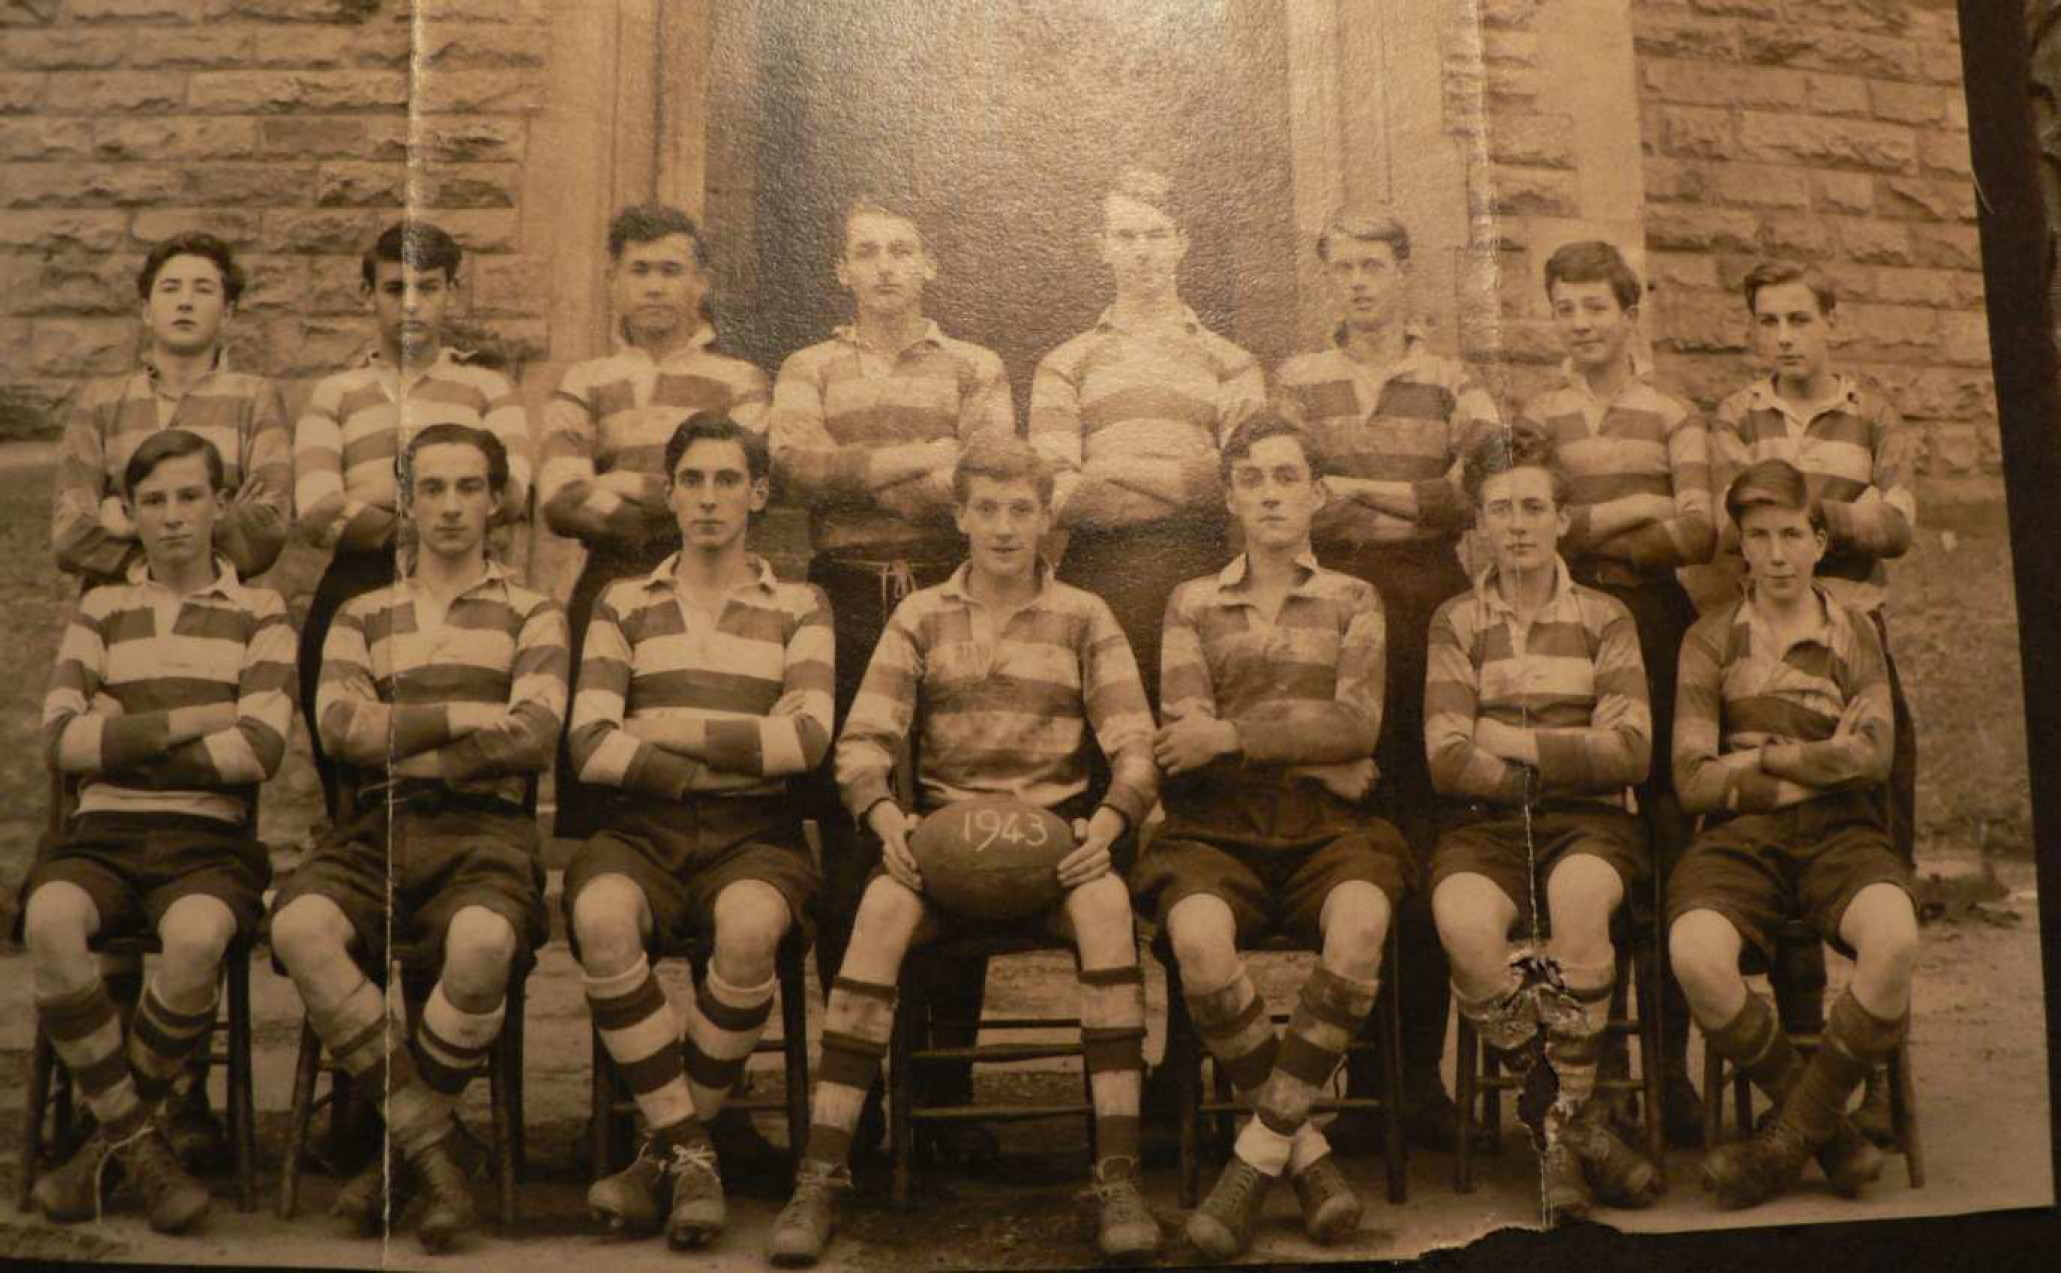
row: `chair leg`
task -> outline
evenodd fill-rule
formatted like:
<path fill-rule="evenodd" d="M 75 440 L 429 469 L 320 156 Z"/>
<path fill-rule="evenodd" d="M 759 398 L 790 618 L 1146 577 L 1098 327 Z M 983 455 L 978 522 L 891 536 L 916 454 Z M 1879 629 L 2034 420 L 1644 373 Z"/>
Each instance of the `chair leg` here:
<path fill-rule="evenodd" d="M 526 987 L 528 970 L 516 974 L 510 989 L 511 1000 L 499 1044 L 504 1055 L 503 1068 L 506 1078 L 506 1106 L 509 1112 L 509 1155 L 514 1182 L 519 1183 L 526 1179 L 525 1030 Z"/>
<path fill-rule="evenodd" d="M 495 1163 L 500 1226 L 504 1234 L 513 1227 L 515 1213 L 514 1171 L 509 1112 L 507 1106 L 509 1079 L 506 1063 L 506 1048 L 497 1045 L 489 1056 L 487 1070 L 491 1127 L 491 1142 Z"/>
<path fill-rule="evenodd" d="M 1735 1134 L 1743 1140 L 1753 1132 L 1753 1092 L 1751 1081 L 1742 1070 L 1734 1069 L 1733 1082 L 1735 1113 Z"/>
<path fill-rule="evenodd" d="M 1386 1007 L 1378 1009 L 1381 1013 L 1377 1042 L 1382 1052 L 1384 1130 L 1385 1134 L 1384 1156 L 1387 1175 L 1387 1198 L 1392 1205 L 1402 1205 L 1407 1199 L 1407 1143 L 1402 1124 L 1402 1077 L 1400 999 L 1395 976 L 1391 975 L 1386 992 Z M 1395 948 L 1394 937 L 1391 933 L 1391 953 Z"/>
<path fill-rule="evenodd" d="M 1703 1131 L 1703 1144 L 1706 1151 L 1716 1146 L 1722 1133 L 1724 1084 L 1724 1059 L 1706 1034 L 1702 1077 Z"/>
<path fill-rule="evenodd" d="M 40 1024 L 36 1028 L 31 1057 L 31 1073 L 26 1095 L 24 1139 L 20 1163 L 17 1210 L 25 1212 L 32 1210 L 32 1191 L 39 1173 L 45 1146 L 43 1132 L 55 1061 L 54 1050 Z"/>
<path fill-rule="evenodd" d="M 1907 1021 L 1905 1039 L 1899 1042 L 1889 1061 L 1889 1074 L 1892 1121 L 1899 1147 L 1905 1158 L 1908 1184 L 1912 1188 L 1922 1188 L 1926 1181 L 1922 1145 L 1916 1108 Z"/>
<path fill-rule="evenodd" d="M 781 955 L 778 967 L 787 1128 L 790 1160 L 798 1168 L 806 1149 L 810 1116 L 809 1066 L 806 1019 L 807 1010 L 804 954 L 798 944 Z"/>
<path fill-rule="evenodd" d="M 612 1129 L 615 1119 L 613 1108 L 616 1086 L 613 1062 L 596 1027 L 590 1026 L 590 1070 L 591 1082 L 589 1136 L 589 1181 L 597 1181 L 613 1172 L 612 1149 Z"/>
<path fill-rule="evenodd" d="M 250 950 L 240 945 L 231 948 L 226 978 L 229 1021 L 228 1104 L 236 1164 L 239 1210 L 248 1213 L 257 1210 L 257 1168 L 250 984 Z"/>
<path fill-rule="evenodd" d="M 924 1009 L 917 989 L 922 983 L 917 969 L 905 969 L 902 992 L 897 1001 L 890 1044 L 888 1101 L 891 1151 L 893 1156 L 892 1201 L 897 1208 L 905 1209 L 909 1206 L 910 1181 L 915 1145 L 915 1122 L 911 1105 L 914 1095 L 911 1054 L 920 1016 Z"/>
<path fill-rule="evenodd" d="M 1655 950 L 1641 950 L 1635 960 L 1636 997 L 1647 1154 L 1656 1171 L 1665 1174 L 1665 1133 L 1663 1081 L 1665 1061 L 1661 1015 L 1661 963 Z"/>
<path fill-rule="evenodd" d="M 1455 1151 L 1454 1190 L 1458 1193 L 1470 1193 L 1473 1187 L 1473 1161 L 1472 1146 L 1480 1061 L 1478 1038 L 1471 1023 L 1463 1016 L 1456 1021 L 1456 1104 L 1458 1111 Z"/>
<path fill-rule="evenodd" d="M 314 1094 L 322 1045 L 312 1026 L 304 1020 L 300 1036 L 281 1173 L 279 1196 L 276 1205 L 276 1213 L 281 1220 L 292 1220 L 296 1215 L 302 1161 L 313 1112 Z"/>

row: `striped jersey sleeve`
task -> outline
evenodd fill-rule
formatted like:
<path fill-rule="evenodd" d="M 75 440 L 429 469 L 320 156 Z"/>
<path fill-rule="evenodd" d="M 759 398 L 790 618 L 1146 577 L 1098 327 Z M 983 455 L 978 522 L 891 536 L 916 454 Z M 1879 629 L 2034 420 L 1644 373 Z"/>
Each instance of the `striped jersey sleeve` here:
<path fill-rule="evenodd" d="M 1562 552 L 1613 557 L 1644 566 L 1668 568 L 1708 562 L 1716 549 L 1709 431 L 1696 407 L 1641 375 L 1607 405 L 1596 403 L 1586 387 L 1566 382 L 1532 399 L 1519 411 L 1519 421 L 1552 435 L 1568 479 L 1569 527 L 1561 542 Z M 1607 537 L 1598 537 L 1591 528 L 1594 508 L 1641 496 L 1658 497 L 1672 505 L 1667 513 Z"/>

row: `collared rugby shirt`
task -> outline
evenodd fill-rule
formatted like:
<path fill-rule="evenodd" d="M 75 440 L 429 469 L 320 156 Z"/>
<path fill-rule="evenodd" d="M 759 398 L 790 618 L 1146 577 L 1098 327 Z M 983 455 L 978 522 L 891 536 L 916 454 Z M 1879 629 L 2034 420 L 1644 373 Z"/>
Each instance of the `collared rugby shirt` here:
<path fill-rule="evenodd" d="M 258 785 L 275 773 L 285 749 L 293 708 L 295 638 L 283 602 L 274 591 L 242 585 L 232 564 L 218 557 L 216 582 L 183 598 L 150 578 L 147 561 L 136 561 L 125 580 L 87 591 L 62 640 L 43 710 L 43 741 L 52 769 L 81 774 L 77 812 L 192 814 L 242 825 L 251 815 Z M 236 724 L 162 752 L 172 709 L 234 703 Z M 106 712 L 103 697 L 119 706 L 119 713 Z"/>
<path fill-rule="evenodd" d="M 1714 443 L 1718 499 L 1742 469 L 1762 460 L 1781 459 L 1800 469 L 1824 510 L 1829 536 L 1828 552 L 1817 568 L 1818 581 L 1840 603 L 1865 612 L 1880 608 L 1886 598 L 1887 574 L 1881 560 L 1901 556 L 1910 546 L 1918 517 L 1912 478 L 1922 442 L 1876 385 L 1842 374 L 1834 398 L 1806 414 L 1781 400 L 1770 375 L 1725 398 L 1715 416 Z M 1736 544 L 1736 529 L 1727 525 L 1726 544 Z"/>
<path fill-rule="evenodd" d="M 769 391 L 766 377 L 755 365 L 714 352 L 715 330 L 704 324 L 686 346 L 659 361 L 641 348 L 625 343 L 609 356 L 579 363 L 568 369 L 546 407 L 537 480 L 539 499 L 546 522 L 554 532 L 590 543 L 630 547 L 678 538 L 674 515 L 664 502 L 663 451 L 679 422 L 699 411 L 722 412 L 747 429 L 762 432 Z M 643 477 L 641 495 L 606 513 L 598 509 L 596 475 L 624 471 Z"/>
<path fill-rule="evenodd" d="M 215 545 L 245 579 L 265 572 L 276 559 L 289 531 L 292 465 L 283 403 L 277 387 L 263 377 L 233 372 L 218 355 L 214 368 L 176 398 L 162 390 L 156 368 L 147 360 L 134 372 L 89 383 L 72 406 L 60 444 L 51 537 L 60 568 L 93 579 L 119 579 L 143 555 L 139 540 L 111 535 L 101 522 L 104 501 L 121 498 L 123 473 L 136 448 L 151 435 L 173 427 L 190 431 L 212 442 L 223 461 L 227 486 L 233 492 L 249 482 L 255 489 L 250 503 L 226 511 L 216 524 Z"/>
<path fill-rule="evenodd" d="M 1047 354 L 1035 371 L 1029 414 L 1029 439 L 1060 475 L 1055 504 L 1066 522 L 1108 529 L 1161 520 L 1183 512 L 1223 516 L 1218 452 L 1234 430 L 1265 404 L 1265 383 L 1259 364 L 1249 353 L 1204 327 L 1192 310 L 1183 309 L 1174 322 L 1143 329 L 1120 327 L 1106 310 L 1094 327 Z M 1178 504 L 1097 476 L 1097 462 L 1109 457 L 1163 461 L 1178 477 L 1185 498 Z"/>
<path fill-rule="evenodd" d="M 1554 594 L 1526 628 L 1499 591 L 1495 566 L 1483 572 L 1471 590 L 1445 602 L 1435 614 L 1430 628 L 1425 707 L 1427 756 L 1436 789 L 1444 794 L 1511 802 L 1525 798 L 1525 768 L 1474 746 L 1475 723 L 1485 718 L 1536 732 L 1539 792 L 1549 796 L 1590 796 L 1620 806 L 1622 791 L 1647 777 L 1652 729 L 1648 691 L 1635 626 L 1623 604 L 1607 594 L 1573 583 L 1564 562 L 1556 560 Z"/>
<path fill-rule="evenodd" d="M 1169 600 L 1163 636 L 1161 692 L 1165 722 L 1197 717 L 1231 721 L 1236 725 L 1245 762 L 1257 765 L 1331 764 L 1370 759 L 1379 736 L 1384 704 L 1385 630 L 1381 600 L 1372 584 L 1319 566 L 1309 553 L 1296 560 L 1302 574 L 1271 623 L 1263 617 L 1250 592 L 1247 556 L 1240 554 L 1219 573 L 1183 583 Z"/>
<path fill-rule="evenodd" d="M 409 378 L 375 350 L 356 367 L 319 381 L 295 428 L 293 443 L 294 493 L 300 531 L 315 547 L 377 550 L 390 546 L 398 518 L 396 459 L 407 437 L 433 424 L 452 423 L 488 430 L 502 442 L 510 468 L 502 521 L 520 520 L 527 505 L 532 472 L 528 423 L 520 395 L 507 378 L 495 370 L 469 363 L 467 356 L 447 348 L 421 373 Z"/>
<path fill-rule="evenodd" d="M 922 337 L 896 354 L 865 347 L 854 327 L 839 327 L 832 338 L 791 355 L 782 366 L 774 388 L 768 426 L 772 455 L 787 494 L 811 510 L 812 544 L 817 551 L 872 548 L 891 552 L 914 544 L 955 543 L 948 465 L 933 481 L 900 483 L 894 508 L 884 507 L 867 484 L 872 454 L 883 447 L 948 439 L 962 442 L 983 431 L 1015 433 L 1014 407 L 1001 358 L 986 348 L 947 337 L 933 321 Z"/>
<path fill-rule="evenodd" d="M 1609 402 L 1598 399 L 1571 365 L 1566 365 L 1561 383 L 1529 400 L 1518 412 L 1518 423 L 1532 425 L 1553 436 L 1568 482 L 1569 528 L 1559 541 L 1562 553 L 1609 557 L 1652 568 L 1671 568 L 1708 562 L 1716 548 L 1708 429 L 1693 405 L 1655 385 L 1649 367 L 1636 366 L 1632 380 Z M 1673 500 L 1673 515 L 1599 540 L 1590 529 L 1590 507 L 1641 494 Z"/>
<path fill-rule="evenodd" d="M 1686 635 L 1680 658 L 1673 746 L 1676 781 L 1684 809 L 1690 813 L 1763 811 L 1794 802 L 1794 785 L 1756 768 L 1731 769 L 1718 761 L 1725 754 L 1753 751 L 1767 744 L 1803 743 L 1802 760 L 1812 772 L 1811 794 L 1882 783 L 1890 769 L 1894 729 L 1885 659 L 1872 622 L 1843 606 L 1821 585 L 1813 589 L 1821 607 L 1821 623 L 1786 646 L 1763 621 L 1748 593 L 1701 619 Z M 1865 714 L 1848 742 L 1831 741 L 1846 707 L 1858 698 L 1866 703 Z"/>
<path fill-rule="evenodd" d="M 836 748 L 836 775 L 847 805 L 859 819 L 878 801 L 892 798 L 891 775 L 899 746 L 920 714 L 919 779 L 926 808 L 983 795 L 1012 796 L 1049 809 L 1088 789 L 1088 731 L 1109 761 L 1112 782 L 1101 800 L 1138 826 L 1156 799 L 1157 773 L 1151 754 L 1152 718 L 1129 645 L 1108 606 L 1096 596 L 1057 582 L 1041 563 L 1037 597 L 1007 616 L 995 615 L 999 632 L 975 621 L 978 604 L 968 592 L 969 562 L 941 585 L 917 591 L 897 606 L 873 655 Z"/>
<path fill-rule="evenodd" d="M 1460 461 L 1475 438 L 1502 425 L 1494 401 L 1463 362 L 1436 354 L 1413 336 L 1399 359 L 1384 367 L 1370 367 L 1351 357 L 1340 344 L 1287 359 L 1275 372 L 1271 396 L 1276 412 L 1303 427 L 1318 447 L 1326 472 L 1344 477 L 1411 484 L 1419 509 L 1414 522 L 1349 499 L 1334 499 L 1318 512 L 1313 532 L 1320 544 L 1348 544 L 1451 541 L 1465 528 L 1470 514 L 1458 479 Z"/>
<path fill-rule="evenodd" d="M 567 705 L 569 660 L 565 617 L 557 602 L 515 584 L 502 566 L 490 561 L 485 576 L 451 601 L 441 624 L 427 628 L 419 619 L 414 585 L 409 579 L 352 599 L 342 608 L 327 634 L 316 702 L 322 741 L 329 754 L 371 770 L 432 751 L 446 782 L 455 789 L 521 803 L 530 777 L 549 767 Z M 473 718 L 478 727 L 459 732 L 459 711 Z"/>
<path fill-rule="evenodd" d="M 727 595 L 715 626 L 678 594 L 675 553 L 649 574 L 616 581 L 603 594 L 585 638 L 568 745 L 581 781 L 676 799 L 688 794 L 763 795 L 783 793 L 787 777 L 811 771 L 822 761 L 830 743 L 834 647 L 829 601 L 814 585 L 781 582 L 762 558 L 751 558 L 754 577 Z M 625 721 L 665 718 L 706 721 L 708 758 L 697 762 L 639 739 L 623 728 Z"/>

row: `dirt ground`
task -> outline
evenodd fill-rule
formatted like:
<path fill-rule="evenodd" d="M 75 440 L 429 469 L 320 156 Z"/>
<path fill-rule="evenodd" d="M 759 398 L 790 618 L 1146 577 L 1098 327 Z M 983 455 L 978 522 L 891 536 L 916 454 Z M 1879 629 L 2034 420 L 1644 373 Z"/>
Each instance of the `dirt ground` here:
<path fill-rule="evenodd" d="M 1928 860 L 1927 869 L 1956 881 L 1932 892 L 1940 917 L 1926 927 L 1917 983 L 1913 1053 L 1929 1180 L 1921 1191 L 1906 1187 L 1900 1162 L 1858 1203 L 1836 1199 L 1814 1175 L 1798 1192 L 1744 1215 L 1721 1213 L 1697 1190 L 1694 1153 L 1670 1155 L 1667 1196 L 1651 1211 L 1604 1213 L 1604 1222 L 1630 1232 L 1847 1221 L 2048 1205 L 2053 1201 L 2037 921 L 2031 866 L 2005 863 L 1991 885 L 1974 858 Z M 182 1240 L 154 1236 L 128 1205 L 93 1224 L 66 1228 L 0 1208 L 0 1254 L 28 1259 L 307 1267 L 560 1269 L 601 1258 L 618 1270 L 682 1268 L 658 1242 L 623 1243 L 592 1231 L 583 1213 L 584 1174 L 573 1161 L 587 1102 L 587 1018 L 574 968 L 562 943 L 548 946 L 529 986 L 527 1068 L 531 1180 L 522 1187 L 518 1231 L 508 1236 L 487 1229 L 461 1252 L 428 1258 L 404 1230 L 386 1244 L 342 1237 L 323 1216 L 335 1183 L 317 1174 L 305 1178 L 301 1218 L 289 1225 L 271 1215 L 300 1008 L 290 986 L 261 959 L 253 974 L 262 1210 L 238 1214 L 227 1178 L 214 1181 L 218 1203 L 203 1234 Z M 911 1212 L 893 1209 L 879 1174 L 863 1175 L 828 1266 L 861 1271 L 1056 1267 L 1092 1262 L 1091 1230 L 1074 1198 L 1084 1172 L 1082 1127 L 1064 1121 L 1004 1126 L 1004 1162 L 986 1176 L 920 1175 Z M 1365 1227 L 1340 1247 L 1319 1249 L 1302 1238 L 1287 1190 L 1277 1191 L 1250 1261 L 1396 1260 L 1463 1244 L 1501 1227 L 1538 1224 L 1534 1160 L 1516 1126 L 1506 1127 L 1502 1153 L 1482 1160 L 1474 1193 L 1454 1194 L 1449 1154 L 1411 1154 L 1408 1203 L 1396 1208 L 1381 1200 L 1379 1159 L 1352 1159 L 1347 1172 L 1369 1203 Z M 11 1199 L 16 1184 L 32 1014 L 23 956 L 0 954 L 0 1192 Z M 1070 967 L 1057 955 L 1000 960 L 991 974 L 991 1010 L 1030 1015 L 1067 1013 L 1072 1005 Z M 732 1231 L 695 1268 L 762 1267 L 761 1241 L 780 1200 L 779 1189 L 733 1184 Z M 1000 1101 L 1071 1098 L 1079 1081 L 1062 1061 L 984 1071 L 981 1095 Z M 1171 1239 L 1180 1231 L 1174 1168 L 1150 1169 L 1146 1191 Z M 1258 966 L 1264 989 L 1278 1004 L 1303 975 L 1292 957 L 1268 957 Z M 1151 969 L 1151 1020 L 1160 1023 L 1163 983 Z M 473 1092 L 467 1122 L 485 1128 L 484 1092 Z M 776 1091 L 780 1074 L 768 1056 L 757 1081 Z M 1169 1265 L 1195 1260 L 1170 1241 Z M 779 1118 L 764 1119 L 769 1137 L 784 1139 Z"/>

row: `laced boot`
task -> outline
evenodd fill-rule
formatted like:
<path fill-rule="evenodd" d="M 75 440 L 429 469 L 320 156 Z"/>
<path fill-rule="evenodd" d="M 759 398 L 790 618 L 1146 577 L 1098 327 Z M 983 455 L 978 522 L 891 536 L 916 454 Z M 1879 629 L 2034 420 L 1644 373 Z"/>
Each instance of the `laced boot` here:
<path fill-rule="evenodd" d="M 1357 1230 L 1363 1215 L 1363 1204 L 1346 1180 L 1333 1155 L 1326 1153 L 1291 1178 L 1303 1218 L 1306 1235 L 1321 1245 L 1329 1245 Z"/>
<path fill-rule="evenodd" d="M 382 1229 L 390 1197 L 392 1214 L 399 1216 L 412 1196 L 411 1179 L 398 1148 L 390 1137 L 382 1137 L 384 1148 L 340 1188 L 330 1208 L 330 1215 L 344 1222 L 356 1235 L 370 1236 Z"/>
<path fill-rule="evenodd" d="M 1541 1155 L 1541 1177 L 1542 1199 L 1548 1226 L 1554 1226 L 1586 1218 L 1593 1208 L 1594 1200 L 1581 1158 L 1562 1134 L 1551 1138 Z"/>
<path fill-rule="evenodd" d="M 614 1231 L 638 1235 L 654 1232 L 659 1225 L 661 1210 L 667 1203 L 674 1159 L 658 1138 L 648 1136 L 642 1143 L 635 1158 L 622 1170 L 593 1182 L 588 1190 L 587 1205 L 591 1216 Z"/>
<path fill-rule="evenodd" d="M 1083 1196 L 1097 1203 L 1097 1247 L 1107 1259 L 1128 1262 L 1148 1259 L 1159 1250 L 1161 1235 L 1158 1222 L 1146 1204 L 1139 1189 L 1137 1160 L 1127 1157 L 1103 1158 L 1095 1167 L 1089 1188 Z"/>
<path fill-rule="evenodd" d="M 852 1184 L 849 1168 L 805 1157 L 796 1172 L 793 1195 L 774 1222 L 768 1238 L 768 1257 L 776 1266 L 793 1267 L 812 1265 L 820 1258 L 834 1232 L 836 1195 L 851 1190 Z"/>
<path fill-rule="evenodd" d="M 423 1208 L 417 1224 L 418 1239 L 425 1251 L 434 1254 L 446 1250 L 458 1235 L 474 1226 L 475 1218 L 470 1181 L 464 1168 L 454 1156 L 451 1136 L 447 1136 L 416 1153 L 408 1163 L 423 1200 Z"/>
<path fill-rule="evenodd" d="M 1618 1136 L 1607 1124 L 1602 1104 L 1592 1101 L 1563 1127 L 1560 1136 L 1579 1158 L 1595 1197 L 1612 1207 L 1643 1208 L 1652 1205 L 1662 1192 L 1663 1182 L 1654 1164 Z"/>
<path fill-rule="evenodd" d="M 209 1192 L 180 1166 L 160 1127 L 154 1122 L 113 1146 L 112 1153 L 124 1166 L 128 1181 L 144 1201 L 150 1227 L 158 1233 L 175 1234 L 187 1232 L 204 1217 L 209 1207 Z"/>
<path fill-rule="evenodd" d="M 1212 1260 L 1225 1261 L 1242 1254 L 1251 1244 L 1253 1228 L 1274 1178 L 1261 1172 L 1234 1154 L 1210 1194 L 1190 1216 L 1185 1227 L 1186 1237 L 1201 1253 Z"/>
<path fill-rule="evenodd" d="M 167 1139 L 180 1163 L 190 1172 L 200 1172 L 224 1161 L 227 1156 L 227 1138 L 222 1122 L 211 1108 L 203 1066 L 198 1080 L 175 1088 L 165 1110 Z"/>
<path fill-rule="evenodd" d="M 1866 1079 L 1861 1102 L 1850 1116 L 1851 1125 L 1862 1137 L 1880 1149 L 1890 1149 L 1897 1145 L 1886 1071 L 1879 1067 L 1871 1070 Z"/>
<path fill-rule="evenodd" d="M 114 1174 L 107 1169 L 119 1166 L 111 1157 L 111 1142 L 102 1130 L 97 1128 L 66 1163 L 39 1174 L 31 1194 L 33 1203 L 48 1219 L 60 1223 L 75 1223 L 97 1218 L 108 1185 L 113 1184 Z"/>
<path fill-rule="evenodd" d="M 1857 1198 L 1865 1187 L 1881 1178 L 1886 1165 L 1886 1155 L 1850 1120 L 1842 1119 L 1831 1137 L 1815 1153 L 1816 1160 L 1835 1192 L 1846 1198 Z"/>
<path fill-rule="evenodd" d="M 1811 1153 L 1810 1145 L 1792 1124 L 1778 1116 L 1755 1131 L 1749 1139 L 1719 1146 L 1705 1154 L 1703 1166 L 1703 1186 L 1716 1195 L 1721 1206 L 1733 1209 L 1753 1206 L 1794 1185 Z"/>
<path fill-rule="evenodd" d="M 673 1180 L 671 1207 L 666 1227 L 668 1245 L 677 1250 L 699 1247 L 722 1232 L 727 1220 L 726 1204 L 714 1146 L 706 1140 L 672 1144 L 669 1172 Z"/>

